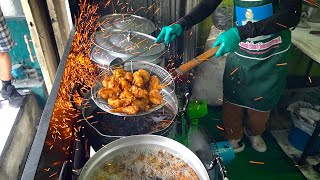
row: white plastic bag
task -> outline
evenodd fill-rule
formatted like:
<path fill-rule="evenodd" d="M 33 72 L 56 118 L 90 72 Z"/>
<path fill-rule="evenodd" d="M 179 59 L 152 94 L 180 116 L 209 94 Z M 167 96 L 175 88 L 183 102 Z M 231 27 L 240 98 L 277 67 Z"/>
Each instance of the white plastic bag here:
<path fill-rule="evenodd" d="M 309 103 L 301 101 L 299 101 L 289 105 L 290 106 L 286 109 L 291 112 L 291 115 L 294 126 L 302 130 L 311 136 L 314 130 L 316 125 L 316 121 L 319 121 L 320 119 L 320 106 L 315 106 Z"/>

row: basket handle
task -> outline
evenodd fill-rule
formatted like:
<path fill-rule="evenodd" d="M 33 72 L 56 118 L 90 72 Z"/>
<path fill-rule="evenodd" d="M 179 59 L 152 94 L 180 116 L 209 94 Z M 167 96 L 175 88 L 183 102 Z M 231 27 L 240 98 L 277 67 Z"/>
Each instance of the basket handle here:
<path fill-rule="evenodd" d="M 216 46 L 218 47 L 212 48 L 208 50 L 202 54 L 191 60 L 186 63 L 181 65 L 180 67 L 176 69 L 176 72 L 179 74 L 177 75 L 181 75 L 187 72 L 197 66 L 203 62 L 208 60 L 215 55 L 215 54 L 218 50 L 220 46 Z"/>

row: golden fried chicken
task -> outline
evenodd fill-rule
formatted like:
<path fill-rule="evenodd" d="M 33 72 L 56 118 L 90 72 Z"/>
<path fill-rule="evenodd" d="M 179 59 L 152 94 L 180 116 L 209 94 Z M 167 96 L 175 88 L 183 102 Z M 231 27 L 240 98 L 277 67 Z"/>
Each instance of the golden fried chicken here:
<path fill-rule="evenodd" d="M 119 98 L 124 101 L 123 106 L 127 106 L 129 105 L 136 99 L 132 92 L 129 91 L 129 90 L 125 90 L 120 94 Z"/>
<path fill-rule="evenodd" d="M 160 90 L 166 86 L 161 84 L 159 79 L 156 75 L 151 76 L 149 72 L 143 69 L 140 69 L 134 72 L 135 73 L 125 71 L 122 67 L 114 70 L 113 75 L 109 77 L 103 79 L 102 83 L 104 87 L 98 91 L 98 95 L 103 99 L 107 101 L 109 105 L 113 108 L 110 112 L 120 113 L 124 113 L 130 115 L 136 114 L 140 111 L 149 111 L 153 107 L 159 105 L 163 103 L 163 97 L 160 93 Z"/>
<path fill-rule="evenodd" d="M 121 88 L 125 90 L 129 90 L 131 87 L 132 86 L 130 82 L 128 81 L 123 77 L 122 76 L 119 80 L 119 82 L 121 86 Z"/>
<path fill-rule="evenodd" d="M 147 71 L 143 69 L 139 69 L 138 71 L 142 77 L 144 82 L 145 83 L 146 83 L 150 81 L 150 73 Z"/>
<path fill-rule="evenodd" d="M 105 88 L 103 88 L 99 90 L 98 93 L 98 94 L 102 99 L 107 100 L 110 98 L 116 97 L 116 93 L 112 90 Z"/>
<path fill-rule="evenodd" d="M 122 91 L 122 92 L 119 97 L 121 99 L 127 99 L 125 98 L 131 99 L 135 99 L 135 98 L 134 94 L 130 91 L 129 90 L 126 90 Z"/>
<path fill-rule="evenodd" d="M 146 107 L 147 105 L 148 107 L 149 101 L 149 100 L 145 98 L 141 98 L 143 99 L 135 99 L 132 103 L 131 105 L 136 106 L 139 108 L 139 111 L 145 111 Z"/>
<path fill-rule="evenodd" d="M 148 91 L 139 87 L 138 87 L 134 85 L 132 85 L 130 91 L 132 92 L 136 98 L 147 98 L 148 96 Z"/>
<path fill-rule="evenodd" d="M 133 73 L 133 84 L 139 87 L 143 87 L 144 83 L 144 81 L 142 75 L 137 71 Z"/>
<path fill-rule="evenodd" d="M 124 102 L 125 101 L 118 98 L 109 98 L 108 100 L 108 104 L 113 108 L 119 108 L 123 106 Z"/>
<path fill-rule="evenodd" d="M 151 90 L 149 93 L 149 98 L 150 102 L 154 105 L 159 105 L 163 103 L 163 98 L 159 91 L 160 90 Z"/>
<path fill-rule="evenodd" d="M 107 77 L 103 79 L 102 84 L 104 87 L 107 87 L 108 85 L 109 80 L 110 82 L 110 77 Z"/>
<path fill-rule="evenodd" d="M 133 80 L 133 73 L 129 72 L 126 72 L 125 77 L 125 79 L 129 81 L 131 83 Z"/>
<path fill-rule="evenodd" d="M 126 71 L 121 67 L 122 68 L 118 68 L 114 70 L 113 75 L 116 79 L 119 79 L 120 77 L 124 77 L 126 73 Z"/>
<path fill-rule="evenodd" d="M 131 105 L 133 106 L 129 106 L 117 108 L 111 110 L 111 112 L 118 113 L 125 113 L 130 115 L 134 115 L 138 113 L 139 109 L 137 106 Z"/>
<path fill-rule="evenodd" d="M 159 90 L 163 89 L 166 85 L 161 85 L 160 82 L 159 78 L 155 75 L 152 75 L 150 78 L 149 84 L 149 88 L 150 92 L 152 90 Z"/>

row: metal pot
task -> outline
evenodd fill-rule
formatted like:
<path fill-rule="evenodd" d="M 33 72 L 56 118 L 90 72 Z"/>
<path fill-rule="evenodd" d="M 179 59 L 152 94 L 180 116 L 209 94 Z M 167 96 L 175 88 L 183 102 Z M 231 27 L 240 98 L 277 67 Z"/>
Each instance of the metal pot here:
<path fill-rule="evenodd" d="M 135 15 L 129 14 L 112 14 L 101 17 L 97 20 L 100 24 L 100 28 L 105 31 L 113 30 L 116 29 L 128 31 L 133 31 L 142 33 L 146 34 L 150 34 L 154 32 L 156 29 L 156 27 L 153 22 L 143 17 Z"/>
<path fill-rule="evenodd" d="M 152 113 L 136 117 L 126 117 L 118 116 L 107 113 L 98 107 L 94 101 L 93 102 L 91 91 L 87 93 L 83 93 L 78 85 L 75 85 L 72 90 L 70 96 L 70 101 L 75 109 L 77 109 L 81 111 L 83 119 L 80 123 L 84 128 L 85 134 L 89 140 L 90 145 L 92 146 L 94 150 L 98 150 L 105 145 L 117 139 L 133 135 L 148 134 L 152 134 L 165 136 L 172 137 L 175 135 L 176 118 L 175 118 L 178 112 L 178 100 L 174 92 L 166 105 L 160 109 Z M 81 106 L 77 106 L 74 102 L 73 95 L 76 90 L 79 95 L 83 97 L 83 100 Z"/>
<path fill-rule="evenodd" d="M 117 155 L 126 153 L 130 150 L 156 150 L 160 149 L 174 156 L 179 158 L 189 165 L 193 169 L 197 175 L 201 180 L 208 180 L 210 179 L 206 169 L 202 163 L 199 159 L 193 152 L 183 145 L 171 139 L 165 137 L 152 135 L 138 135 L 136 136 L 132 136 L 120 139 L 114 141 L 102 148 L 87 162 L 82 170 L 80 175 L 79 180 L 86 180 L 90 178 L 95 169 L 99 168 L 101 166 L 109 160 L 113 159 Z M 131 165 L 134 166 L 134 164 Z"/>
<path fill-rule="evenodd" d="M 165 48 L 165 44 L 155 44 L 156 38 L 152 36 L 145 34 L 137 32 L 126 31 L 118 30 L 112 30 L 108 31 L 99 31 L 95 33 L 90 37 L 94 45 L 104 50 L 112 56 L 124 59 L 129 58 L 146 50 L 146 49 L 150 49 L 138 57 L 140 58 L 147 58 L 160 55 L 164 52 Z"/>
<path fill-rule="evenodd" d="M 111 61 L 117 58 L 118 57 L 113 56 L 106 51 L 96 46 L 92 46 L 90 53 L 90 58 L 93 63 L 96 64 L 99 69 L 108 69 L 109 66 Z M 160 64 L 163 60 L 162 55 L 163 57 L 163 52 L 160 53 L 155 55 L 149 56 L 140 56 L 132 59 L 132 61 L 144 61 L 149 62 L 155 64 Z M 123 58 L 124 62 L 125 61 L 130 58 L 128 56 L 127 58 Z"/>

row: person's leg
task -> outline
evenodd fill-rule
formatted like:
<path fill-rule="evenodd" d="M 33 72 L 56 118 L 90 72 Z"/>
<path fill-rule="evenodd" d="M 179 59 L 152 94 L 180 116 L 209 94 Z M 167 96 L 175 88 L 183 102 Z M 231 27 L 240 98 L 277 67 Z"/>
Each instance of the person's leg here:
<path fill-rule="evenodd" d="M 10 56 L 8 52 L 12 49 L 14 45 L 14 41 L 12 40 L 11 35 L 0 7 L 0 78 L 2 82 L 1 95 L 5 100 L 9 100 L 9 105 L 13 107 L 19 107 L 22 105 L 24 97 L 18 93 L 14 86 L 11 83 L 12 77 L 11 73 L 12 67 L 11 60 Z"/>
<path fill-rule="evenodd" d="M 241 143 L 241 142 L 243 135 L 243 118 L 244 112 L 242 107 L 228 103 L 229 102 L 224 101 L 223 104 L 223 115 L 224 129 L 223 134 L 225 138 L 229 140 L 232 145 L 235 152 L 241 152 L 244 148 L 244 144 Z"/>
<path fill-rule="evenodd" d="M 12 79 L 11 71 L 12 69 L 12 64 L 10 56 L 8 52 L 0 52 L 0 79 L 3 81 L 11 81 Z"/>
<path fill-rule="evenodd" d="M 248 116 L 246 126 L 245 134 L 248 136 L 252 146 L 256 151 L 261 152 L 265 152 L 267 149 L 266 145 L 264 141 L 261 136 L 264 131 L 265 131 L 267 122 L 269 118 L 270 112 L 271 111 L 265 112 L 258 111 L 251 109 L 247 109 L 247 114 Z"/>

